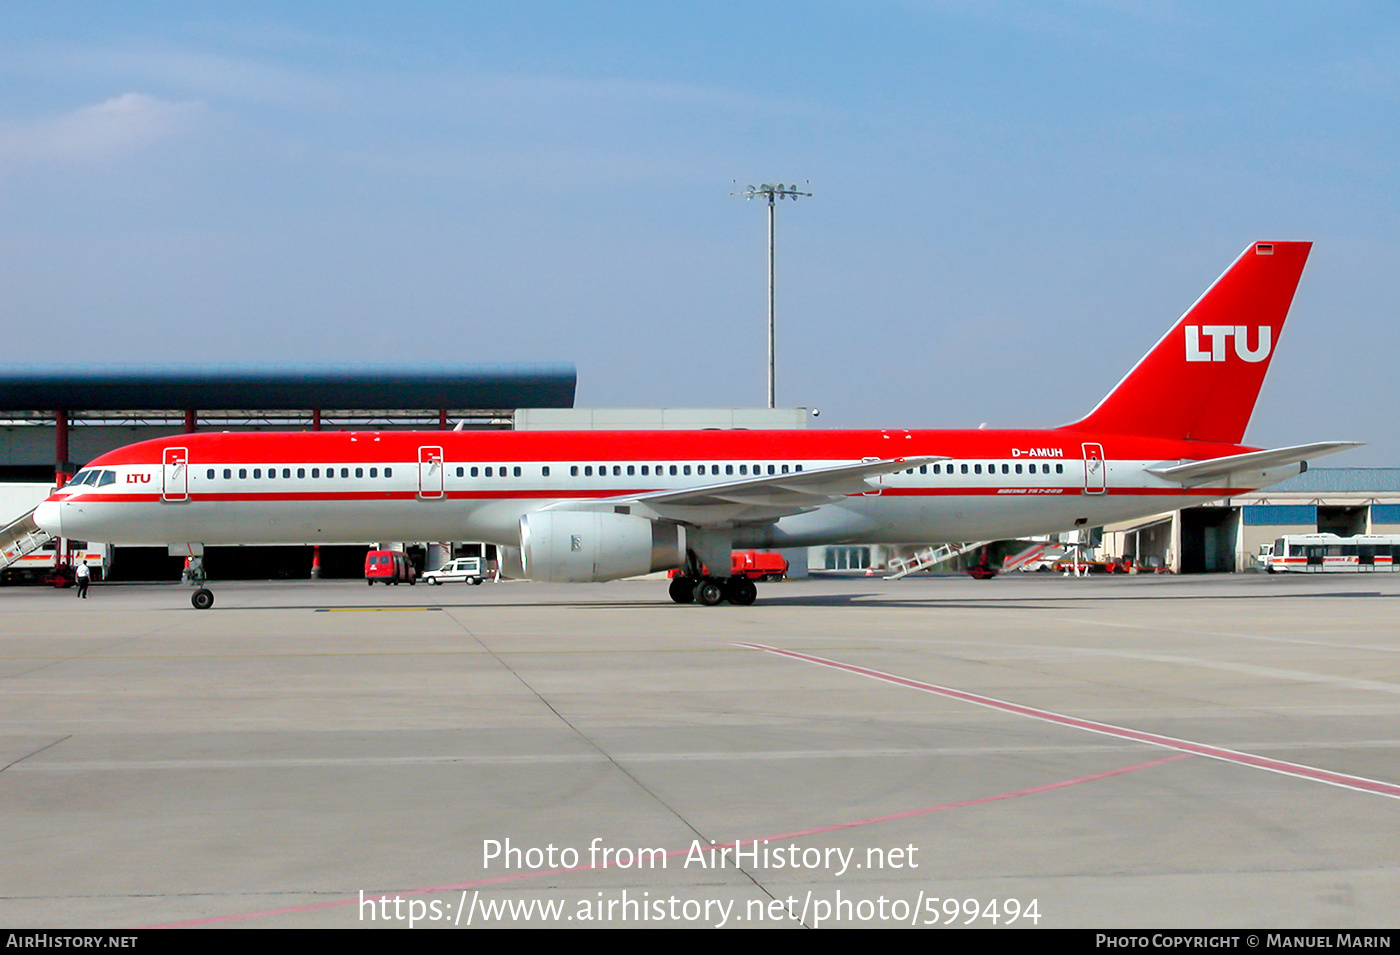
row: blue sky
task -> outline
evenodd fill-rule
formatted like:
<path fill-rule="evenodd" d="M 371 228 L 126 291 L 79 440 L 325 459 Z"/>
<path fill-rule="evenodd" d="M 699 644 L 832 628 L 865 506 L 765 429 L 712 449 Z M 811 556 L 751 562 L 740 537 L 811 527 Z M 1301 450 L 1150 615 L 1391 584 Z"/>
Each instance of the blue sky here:
<path fill-rule="evenodd" d="M 1339 437 L 1372 444 L 1326 464 L 1400 465 L 1396 240 L 1400 115 L 1400 13 L 1393 3 L 909 2 L 590 2 L 198 4 L 54 2 L 0 7 L 0 362 L 123 361 L 564 361 L 578 365 L 581 406 L 754 406 L 764 402 L 765 210 L 730 196 L 736 185 L 794 181 L 815 194 L 779 213 L 779 404 L 821 408 L 823 426 L 1054 426 L 1084 414 L 1252 239 L 1309 239 L 1317 243 L 1248 439 L 1271 446 Z"/>

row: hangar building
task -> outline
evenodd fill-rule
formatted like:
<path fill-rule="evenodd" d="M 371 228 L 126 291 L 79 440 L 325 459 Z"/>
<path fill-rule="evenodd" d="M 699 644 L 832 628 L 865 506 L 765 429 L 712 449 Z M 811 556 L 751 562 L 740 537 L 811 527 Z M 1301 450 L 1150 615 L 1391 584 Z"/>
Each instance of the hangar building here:
<path fill-rule="evenodd" d="M 1314 468 L 1271 487 L 1214 503 L 1105 528 L 1100 553 L 1133 557 L 1142 565 L 1158 564 L 1178 573 L 1238 572 L 1255 570 L 1260 547 L 1288 534 L 1330 533 L 1345 537 L 1363 534 L 1400 534 L 1400 468 Z"/>

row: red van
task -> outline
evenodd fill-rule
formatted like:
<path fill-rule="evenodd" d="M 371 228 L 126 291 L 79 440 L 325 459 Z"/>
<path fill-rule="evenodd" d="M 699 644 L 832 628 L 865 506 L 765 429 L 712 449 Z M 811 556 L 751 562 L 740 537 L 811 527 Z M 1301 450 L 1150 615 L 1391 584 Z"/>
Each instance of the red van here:
<path fill-rule="evenodd" d="M 416 570 L 406 554 L 400 551 L 386 550 L 372 550 L 367 553 L 365 564 L 365 575 L 368 586 L 378 581 L 387 585 L 406 582 L 413 586 L 416 582 Z"/>

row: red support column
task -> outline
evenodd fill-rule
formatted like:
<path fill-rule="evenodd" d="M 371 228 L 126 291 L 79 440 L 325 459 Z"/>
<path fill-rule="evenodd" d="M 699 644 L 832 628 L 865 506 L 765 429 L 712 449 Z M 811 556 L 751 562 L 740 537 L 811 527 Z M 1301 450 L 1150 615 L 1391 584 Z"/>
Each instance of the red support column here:
<path fill-rule="evenodd" d="M 197 413 L 195 409 L 186 409 L 184 413 L 184 429 L 186 433 L 194 433 L 197 429 L 196 418 L 197 420 Z"/>
<path fill-rule="evenodd" d="M 69 420 L 66 410 L 59 410 L 55 412 L 56 433 L 55 458 L 55 484 L 59 487 L 63 487 L 71 476 L 69 469 Z"/>
<path fill-rule="evenodd" d="M 312 422 L 311 431 L 321 431 L 321 408 L 314 408 L 312 414 Z"/>
<path fill-rule="evenodd" d="M 66 410 L 60 409 L 55 412 L 55 485 L 59 488 L 63 487 L 71 477 L 71 463 L 69 459 L 69 419 Z M 72 567 L 71 545 L 67 538 L 61 538 L 57 547 L 55 573 L 57 575 L 61 567 Z"/>
<path fill-rule="evenodd" d="M 439 430 L 447 430 L 447 409 L 443 407 L 439 409 Z"/>

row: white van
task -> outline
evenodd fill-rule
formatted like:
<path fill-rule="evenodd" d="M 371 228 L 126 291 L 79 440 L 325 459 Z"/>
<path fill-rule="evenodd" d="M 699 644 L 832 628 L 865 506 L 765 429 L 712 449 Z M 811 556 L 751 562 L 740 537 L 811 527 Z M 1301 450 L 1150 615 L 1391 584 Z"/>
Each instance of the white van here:
<path fill-rule="evenodd" d="M 437 585 L 447 582 L 459 581 L 478 586 L 483 580 L 481 557 L 460 557 L 451 561 L 439 569 L 427 571 L 422 574 L 422 579 L 433 585 Z"/>

